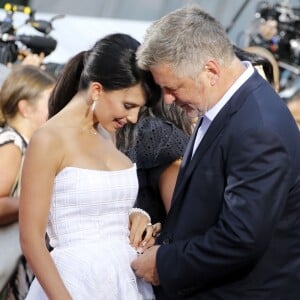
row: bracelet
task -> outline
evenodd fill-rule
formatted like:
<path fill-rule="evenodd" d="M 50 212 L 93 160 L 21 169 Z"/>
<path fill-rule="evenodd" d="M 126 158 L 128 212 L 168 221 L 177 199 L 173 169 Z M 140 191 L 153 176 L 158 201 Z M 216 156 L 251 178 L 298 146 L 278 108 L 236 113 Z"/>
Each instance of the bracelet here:
<path fill-rule="evenodd" d="M 130 212 L 129 210 L 129 215 L 131 215 L 133 213 L 139 213 L 147 217 L 148 219 L 148 223 L 152 224 L 151 223 L 151 218 L 149 214 L 144 210 L 140 208 L 131 208 Z"/>

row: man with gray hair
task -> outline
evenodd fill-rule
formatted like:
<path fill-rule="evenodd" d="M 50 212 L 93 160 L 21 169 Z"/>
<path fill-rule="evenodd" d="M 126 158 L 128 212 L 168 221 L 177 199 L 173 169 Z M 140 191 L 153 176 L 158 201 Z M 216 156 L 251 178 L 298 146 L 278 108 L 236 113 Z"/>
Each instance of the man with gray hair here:
<path fill-rule="evenodd" d="M 267 81 L 262 78 L 248 61 L 241 62 L 236 56 L 224 29 L 216 20 L 195 5 L 173 11 L 151 25 L 146 34 L 144 42 L 138 51 L 138 62 L 140 66 L 151 71 L 155 80 L 163 90 L 165 103 L 176 103 L 191 114 L 198 113 L 199 121 L 185 153 L 175 189 L 170 210 L 156 245 L 148 249 L 131 264 L 136 274 L 155 286 L 157 299 L 227 299 L 231 300 L 250 299 L 300 299 L 300 142 L 298 128 L 286 106 Z"/>

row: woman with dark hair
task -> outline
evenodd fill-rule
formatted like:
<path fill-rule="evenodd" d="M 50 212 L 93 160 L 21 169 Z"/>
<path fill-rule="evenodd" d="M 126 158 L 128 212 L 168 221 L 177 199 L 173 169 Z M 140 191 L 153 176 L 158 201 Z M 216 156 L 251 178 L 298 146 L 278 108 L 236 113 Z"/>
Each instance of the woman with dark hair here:
<path fill-rule="evenodd" d="M 136 64 L 135 52 L 139 44 L 136 40 L 126 34 L 112 34 L 98 41 L 90 51 L 81 52 L 67 63 L 50 98 L 49 113 L 50 119 L 31 139 L 24 165 L 20 206 L 21 245 L 24 253 L 36 276 L 28 295 L 27 299 L 150 299 L 154 298 L 151 286 L 135 276 L 130 266 L 131 261 L 138 255 L 134 247 L 130 245 L 128 228 L 129 214 L 137 195 L 138 183 L 135 164 L 116 148 L 112 137 L 116 131 L 128 123 L 135 123 L 141 107 L 160 98 L 160 89 L 154 82 L 150 73 L 139 69 Z M 148 237 L 154 232 L 153 227 L 144 225 L 141 232 L 145 230 Z M 46 231 L 53 249 L 49 254 L 45 242 Z M 135 214 L 144 214 L 139 210 L 134 210 Z"/>

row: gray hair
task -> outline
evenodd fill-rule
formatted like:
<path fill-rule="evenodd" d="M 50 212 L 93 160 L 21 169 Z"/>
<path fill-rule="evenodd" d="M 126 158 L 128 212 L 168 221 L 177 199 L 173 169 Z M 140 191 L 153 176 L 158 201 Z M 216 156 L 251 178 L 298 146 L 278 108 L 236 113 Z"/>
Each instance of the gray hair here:
<path fill-rule="evenodd" d="M 146 32 L 144 41 L 137 51 L 137 58 L 139 66 L 143 69 L 147 70 L 151 67 L 163 63 L 171 64 L 178 75 L 186 75 L 195 76 L 204 66 L 209 59 L 215 59 L 222 65 L 229 65 L 234 57 L 234 52 L 230 41 L 224 29 L 218 21 L 195 5 L 175 10 L 153 23 Z"/>

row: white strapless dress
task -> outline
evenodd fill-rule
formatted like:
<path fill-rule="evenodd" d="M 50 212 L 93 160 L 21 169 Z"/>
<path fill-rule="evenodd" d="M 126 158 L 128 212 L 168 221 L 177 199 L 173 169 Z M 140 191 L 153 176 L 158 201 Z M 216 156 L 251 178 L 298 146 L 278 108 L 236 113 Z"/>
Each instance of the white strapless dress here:
<path fill-rule="evenodd" d="M 113 171 L 103 171 L 71 167 L 66 167 L 56 176 L 49 217 L 47 232 L 49 236 L 51 245 L 54 249 L 51 254 L 64 283 L 74 300 L 91 300 L 95 299 L 112 300 L 142 300 L 155 299 L 153 293 L 151 285 L 136 277 L 131 268 L 130 264 L 133 259 L 137 257 L 136 251 L 129 245 L 128 213 L 136 198 L 138 189 L 138 182 L 136 172 L 136 165 L 128 169 Z M 26 299 L 42 300 L 48 299 L 36 278 L 32 284 Z"/>

